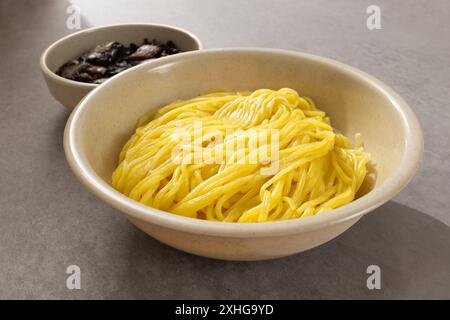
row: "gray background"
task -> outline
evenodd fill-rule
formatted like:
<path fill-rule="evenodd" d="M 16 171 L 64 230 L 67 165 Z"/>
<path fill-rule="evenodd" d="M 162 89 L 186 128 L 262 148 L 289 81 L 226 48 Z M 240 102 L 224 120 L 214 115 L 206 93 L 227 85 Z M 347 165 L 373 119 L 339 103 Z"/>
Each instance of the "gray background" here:
<path fill-rule="evenodd" d="M 64 159 L 62 136 L 68 112 L 51 97 L 39 72 L 38 59 L 43 50 L 55 40 L 74 31 L 66 29 L 67 1 L 33 1 L 1 0 L 0 6 L 0 298 L 317 298 L 450 298 L 450 187 L 449 142 L 450 124 L 450 43 L 449 34 L 450 2 L 446 0 L 420 1 L 363 1 L 359 0 L 321 1 L 229 1 L 74 1 L 82 10 L 82 28 L 118 22 L 151 22 L 172 24 L 189 30 L 198 35 L 207 47 L 255 46 L 281 48 L 308 52 L 333 58 L 365 70 L 388 84 L 407 100 L 419 117 L 425 132 L 425 152 L 422 166 L 412 183 L 393 200 L 368 215 L 342 236 L 316 249 L 280 260 L 249 263 L 223 262 L 192 256 L 162 245 L 135 228 L 119 213 L 90 194 L 75 178 Z M 71 264 L 79 265 L 82 273 L 82 289 L 70 291 L 65 287 L 65 268 Z M 382 30 L 369 31 L 366 27 L 366 7 L 374 2 L 382 9 Z M 382 289 L 371 291 L 366 288 L 366 267 L 372 264 L 380 265 L 382 272 Z"/>

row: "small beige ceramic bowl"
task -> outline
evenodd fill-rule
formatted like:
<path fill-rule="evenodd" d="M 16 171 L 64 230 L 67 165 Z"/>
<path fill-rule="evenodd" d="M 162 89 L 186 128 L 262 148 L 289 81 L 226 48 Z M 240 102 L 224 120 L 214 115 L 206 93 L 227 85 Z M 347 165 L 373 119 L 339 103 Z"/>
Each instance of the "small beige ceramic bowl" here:
<path fill-rule="evenodd" d="M 291 255 L 320 245 L 336 237 L 355 223 L 365 214 L 394 197 L 412 178 L 419 164 L 423 148 L 422 130 L 416 117 L 405 101 L 386 85 L 369 75 L 354 68 L 332 60 L 302 53 L 268 49 L 242 49 L 207 50 L 177 55 L 145 64 L 124 72 L 108 81 L 89 94 L 72 113 L 65 130 L 64 145 L 68 162 L 78 178 L 99 197 L 124 213 L 131 222 L 148 234 L 162 242 L 184 251 L 207 257 L 230 260 L 262 260 Z M 205 221 L 184 217 L 147 207 L 124 196 L 110 186 L 111 174 L 117 165 L 119 152 L 134 131 L 138 118 L 147 113 L 175 100 L 189 98 L 219 89 L 232 90 L 254 90 L 260 88 L 278 89 L 284 87 L 290 87 L 302 94 L 313 98 L 319 107 L 328 113 L 334 126 L 343 133 L 351 137 L 357 132 L 364 136 L 366 150 L 371 154 L 377 176 L 375 181 L 367 181 L 365 194 L 349 204 L 327 213 L 295 220 L 261 223 L 240 224 Z"/>
<path fill-rule="evenodd" d="M 70 110 L 73 110 L 80 100 L 90 91 L 99 86 L 98 84 L 83 83 L 66 79 L 59 76 L 55 73 L 58 68 L 65 63 L 78 57 L 85 52 L 100 44 L 112 41 L 118 41 L 127 45 L 132 42 L 137 44 L 141 43 L 146 38 L 150 40 L 155 39 L 164 43 L 170 40 L 174 42 L 181 51 L 190 51 L 201 50 L 203 46 L 199 39 L 191 33 L 185 30 L 171 26 L 155 24 L 136 23 L 134 24 L 122 24 L 105 26 L 86 29 L 69 35 L 57 41 L 48 47 L 41 56 L 40 62 L 40 66 L 50 92 L 56 100 L 60 102 Z"/>

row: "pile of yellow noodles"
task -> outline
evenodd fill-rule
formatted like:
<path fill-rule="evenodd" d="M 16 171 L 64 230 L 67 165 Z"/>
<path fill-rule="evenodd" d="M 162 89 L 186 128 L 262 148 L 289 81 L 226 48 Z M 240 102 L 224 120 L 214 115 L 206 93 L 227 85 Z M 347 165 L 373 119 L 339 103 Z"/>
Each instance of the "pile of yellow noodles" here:
<path fill-rule="evenodd" d="M 352 148 L 347 137 L 335 133 L 325 113 L 317 109 L 311 99 L 299 96 L 295 90 L 284 88 L 277 91 L 262 89 L 251 92 L 218 92 L 200 96 L 190 100 L 174 102 L 160 109 L 155 117 L 150 114 L 142 118 L 135 133 L 125 145 L 120 155 L 120 162 L 112 177 L 112 186 L 125 195 L 146 205 L 188 217 L 229 222 L 259 222 L 299 218 L 322 213 L 346 204 L 353 200 L 366 175 L 366 165 L 370 156 L 359 146 Z M 201 123 L 202 135 L 195 145 L 204 150 L 226 145 L 233 130 L 252 130 L 256 132 L 278 132 L 277 160 L 273 151 L 268 153 L 269 157 L 255 164 L 237 160 L 263 148 L 270 150 L 271 139 L 265 144 L 245 144 L 222 163 L 184 161 L 187 153 L 195 151 L 182 143 L 182 139 L 173 138 L 182 133 L 194 136 L 194 123 Z M 276 160 L 277 170 L 268 175 L 262 172 L 262 168 L 272 165 Z M 183 150 L 183 160 L 179 157 L 174 161 L 175 150 Z"/>

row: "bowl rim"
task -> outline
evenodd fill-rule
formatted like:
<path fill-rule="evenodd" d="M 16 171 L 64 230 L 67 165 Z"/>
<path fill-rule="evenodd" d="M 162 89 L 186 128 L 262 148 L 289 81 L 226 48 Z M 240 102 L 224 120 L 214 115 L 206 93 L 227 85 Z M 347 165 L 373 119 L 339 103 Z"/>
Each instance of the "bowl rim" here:
<path fill-rule="evenodd" d="M 92 89 L 97 87 L 101 84 L 86 83 L 64 78 L 51 71 L 47 64 L 48 54 L 63 42 L 71 38 L 83 36 L 83 34 L 101 31 L 108 29 L 128 27 L 159 27 L 181 32 L 192 38 L 198 47 L 195 51 L 203 50 L 204 46 L 200 39 L 196 35 L 189 31 L 182 28 L 170 25 L 155 23 L 136 22 L 134 23 L 126 23 L 110 24 L 83 29 L 65 36 L 57 40 L 48 46 L 43 52 L 40 57 L 40 67 L 43 73 L 54 80 L 70 85 L 88 89 Z"/>
<path fill-rule="evenodd" d="M 309 232 L 330 227 L 357 219 L 366 213 L 380 206 L 391 199 L 406 186 L 413 177 L 421 161 L 424 146 L 422 129 L 416 115 L 404 100 L 392 89 L 376 78 L 358 69 L 337 61 L 327 58 L 306 53 L 279 49 L 261 48 L 248 48 L 220 48 L 189 52 L 179 55 L 170 56 L 162 60 L 156 60 L 123 72 L 89 93 L 77 106 L 71 114 L 67 122 L 64 134 L 64 147 L 67 160 L 74 173 L 85 186 L 100 198 L 125 214 L 141 221 L 166 228 L 189 233 L 223 237 L 246 238 L 253 237 L 282 236 Z M 397 168 L 384 182 L 375 189 L 346 205 L 323 214 L 297 219 L 259 223 L 238 223 L 210 221 L 186 217 L 151 208 L 129 198 L 114 189 L 102 179 L 87 165 L 81 159 L 75 140 L 75 134 L 80 116 L 89 104 L 90 100 L 101 90 L 107 90 L 112 81 L 119 81 L 133 71 L 137 73 L 143 68 L 148 69 L 171 63 L 180 59 L 200 58 L 205 55 L 213 55 L 223 53 L 257 54 L 262 53 L 301 58 L 314 61 L 332 67 L 337 68 L 369 84 L 388 98 L 394 108 L 400 113 L 405 133 L 405 151 Z"/>

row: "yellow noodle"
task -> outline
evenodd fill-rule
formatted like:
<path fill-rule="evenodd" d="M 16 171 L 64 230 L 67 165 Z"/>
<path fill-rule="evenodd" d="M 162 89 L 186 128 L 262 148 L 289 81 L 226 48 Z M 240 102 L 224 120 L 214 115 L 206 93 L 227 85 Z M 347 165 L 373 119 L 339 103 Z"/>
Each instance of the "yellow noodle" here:
<path fill-rule="evenodd" d="M 301 218 L 330 211 L 352 201 L 365 178 L 369 156 L 363 149 L 361 135 L 356 136 L 356 147 L 352 148 L 348 138 L 334 131 L 325 112 L 318 109 L 311 98 L 300 96 L 295 90 L 285 88 L 278 90 L 261 89 L 253 92 L 215 92 L 184 101 L 176 101 L 141 118 L 135 133 L 124 146 L 119 156 L 119 163 L 112 177 L 112 186 L 125 195 L 146 205 L 184 216 L 215 221 L 234 222 L 260 222 Z M 253 140 L 252 136 L 244 136 L 239 141 L 240 134 L 252 132 L 258 137 L 267 132 L 266 140 Z M 273 166 L 276 168 L 268 173 L 263 172 Z M 187 144 L 180 134 L 189 137 Z M 249 162 L 256 157 L 260 157 L 257 162 Z M 262 160 L 260 154 L 266 154 Z"/>

